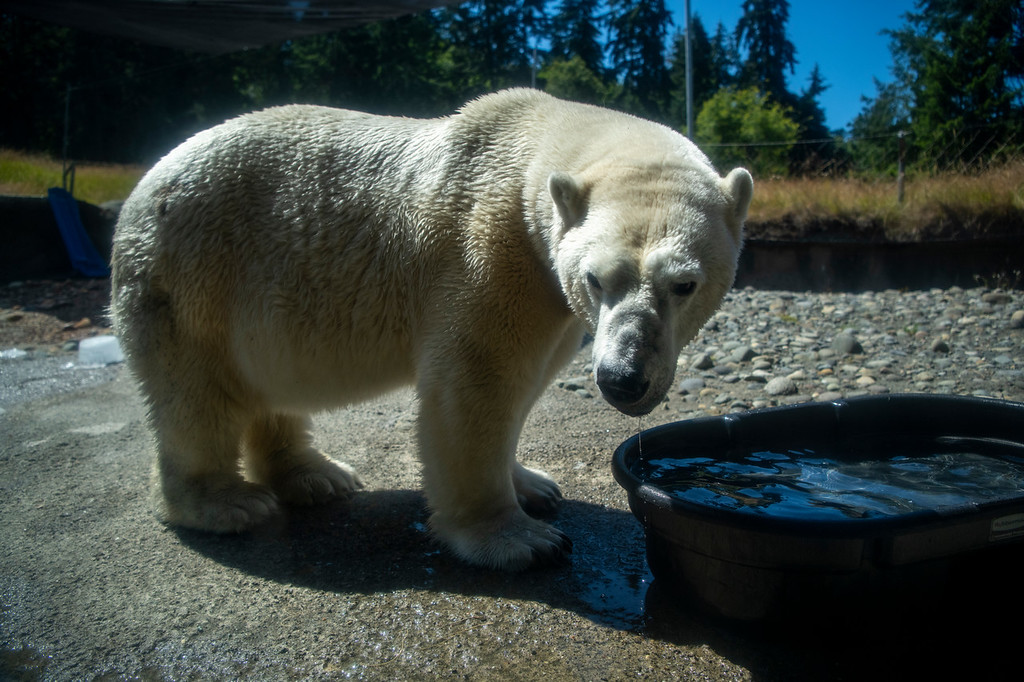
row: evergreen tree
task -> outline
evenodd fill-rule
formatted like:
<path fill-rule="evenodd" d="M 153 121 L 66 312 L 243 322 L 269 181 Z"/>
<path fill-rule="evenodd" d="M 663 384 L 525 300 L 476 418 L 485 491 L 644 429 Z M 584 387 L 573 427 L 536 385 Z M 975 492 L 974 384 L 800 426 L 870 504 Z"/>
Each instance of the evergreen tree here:
<path fill-rule="evenodd" d="M 551 40 L 550 52 L 553 57 L 568 60 L 575 56 L 579 57 L 590 73 L 599 75 L 604 72 L 604 49 L 601 39 L 601 30 L 598 12 L 601 0 L 562 0 L 557 13 L 552 17 L 550 26 Z"/>
<path fill-rule="evenodd" d="M 670 83 L 669 72 L 665 57 L 665 42 L 672 20 L 663 0 L 609 0 L 609 25 L 610 33 L 609 46 L 613 67 L 622 84 L 627 101 L 623 103 L 628 109 L 635 109 L 637 113 L 661 119 L 666 108 L 666 101 Z"/>
<path fill-rule="evenodd" d="M 984 156 L 993 140 L 1020 137 L 1024 130 L 1024 8 L 1019 0 L 983 0 L 967 3 L 956 0 L 919 0 L 917 12 L 905 14 L 906 26 L 889 34 L 896 65 L 894 73 L 913 95 L 913 138 L 923 155 L 940 168 Z"/>
<path fill-rule="evenodd" d="M 723 23 L 719 21 L 714 36 L 710 39 L 709 69 L 713 82 L 718 83 L 720 88 L 736 84 L 736 75 L 741 67 L 736 42 L 730 31 L 725 27 Z"/>
<path fill-rule="evenodd" d="M 910 129 L 910 106 L 911 94 L 902 82 L 883 83 L 875 79 L 876 94 L 874 98 L 862 97 L 864 107 L 850 126 L 851 143 L 850 148 L 855 168 L 868 173 L 884 172 L 895 176 L 899 157 L 899 135 Z"/>
<path fill-rule="evenodd" d="M 785 107 L 794 105 L 795 100 L 786 87 L 786 70 L 793 74 L 797 62 L 795 48 L 786 36 L 789 8 L 789 0 L 744 0 L 742 7 L 744 12 L 738 22 L 735 34 L 738 45 L 747 49 L 747 55 L 740 72 L 740 83 L 746 87 L 755 86 Z"/>
<path fill-rule="evenodd" d="M 843 158 L 840 150 L 833 140 L 833 136 L 826 123 L 826 115 L 819 102 L 820 95 L 830 87 L 825 81 L 816 63 L 808 79 L 808 85 L 795 100 L 793 111 L 793 118 L 800 128 L 799 138 L 804 144 L 795 146 L 791 158 L 791 170 L 802 173 L 818 173 L 834 171 Z"/>
<path fill-rule="evenodd" d="M 334 33 L 312 36 L 269 49 L 269 57 L 284 60 L 287 87 L 276 96 L 284 101 L 323 103 L 379 113 L 432 116 L 449 110 L 459 100 L 443 58 L 448 47 L 439 34 L 438 22 L 431 13 L 422 13 L 354 27 Z"/>
<path fill-rule="evenodd" d="M 532 55 L 536 40 L 547 29 L 544 25 L 545 0 L 473 0 L 445 10 L 441 14 L 443 27 L 442 34 L 450 45 L 449 58 L 454 77 L 463 83 L 463 93 L 468 96 L 515 85 L 529 85 L 532 65 Z"/>

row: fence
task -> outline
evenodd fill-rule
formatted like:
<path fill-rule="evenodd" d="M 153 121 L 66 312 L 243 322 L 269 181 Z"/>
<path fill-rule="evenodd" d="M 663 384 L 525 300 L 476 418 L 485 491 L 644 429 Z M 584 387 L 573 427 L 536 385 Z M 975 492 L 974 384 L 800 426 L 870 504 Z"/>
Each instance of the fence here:
<path fill-rule="evenodd" d="M 926 140 L 908 131 L 898 131 L 870 136 L 825 138 L 787 142 L 768 142 L 704 144 L 699 146 L 722 168 L 743 164 L 761 176 L 792 175 L 810 177 L 820 176 L 891 177 L 896 179 L 903 168 L 914 174 L 936 174 L 949 173 L 974 174 L 1024 159 L 1024 127 L 1008 125 L 989 125 L 954 129 L 933 133 Z"/>

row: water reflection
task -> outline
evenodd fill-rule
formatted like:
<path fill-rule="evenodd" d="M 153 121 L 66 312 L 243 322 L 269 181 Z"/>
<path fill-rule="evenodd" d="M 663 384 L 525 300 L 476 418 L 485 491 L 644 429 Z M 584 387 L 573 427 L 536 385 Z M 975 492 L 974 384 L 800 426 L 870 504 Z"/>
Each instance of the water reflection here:
<path fill-rule="evenodd" d="M 891 456 L 863 458 L 863 453 L 845 452 L 823 453 L 808 449 L 779 452 L 762 450 L 736 454 L 727 459 L 703 457 L 661 458 L 638 462 L 637 475 L 680 500 L 742 513 L 819 521 L 888 517 L 923 511 L 945 512 L 1020 497 L 1024 492 L 1024 459 L 1018 455 L 1020 449 L 1007 447 L 1005 452 L 962 451 L 963 442 L 938 440 L 909 450 L 905 445 L 882 449 L 873 443 L 871 451 L 886 450 Z"/>

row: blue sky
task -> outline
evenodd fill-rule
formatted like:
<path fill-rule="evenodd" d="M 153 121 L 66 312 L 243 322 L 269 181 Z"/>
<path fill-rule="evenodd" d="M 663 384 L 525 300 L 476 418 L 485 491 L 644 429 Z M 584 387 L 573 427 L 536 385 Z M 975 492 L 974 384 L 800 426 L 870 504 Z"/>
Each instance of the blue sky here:
<path fill-rule="evenodd" d="M 795 47 L 797 62 L 795 73 L 789 76 L 790 90 L 798 93 L 806 87 L 809 74 L 817 62 L 829 89 L 819 97 L 830 129 L 845 128 L 862 109 L 861 96 L 875 97 L 876 91 L 873 79 L 891 81 L 892 58 L 887 37 L 880 34 L 883 29 L 896 29 L 904 25 L 902 15 L 913 10 L 914 0 L 789 0 L 790 8 L 787 35 Z M 729 31 L 733 31 L 742 13 L 742 0 L 691 0 L 691 13 L 698 15 L 709 34 L 713 34 L 720 20 Z M 685 25 L 684 0 L 667 0 L 666 5 L 674 14 L 675 28 L 682 31 Z"/>

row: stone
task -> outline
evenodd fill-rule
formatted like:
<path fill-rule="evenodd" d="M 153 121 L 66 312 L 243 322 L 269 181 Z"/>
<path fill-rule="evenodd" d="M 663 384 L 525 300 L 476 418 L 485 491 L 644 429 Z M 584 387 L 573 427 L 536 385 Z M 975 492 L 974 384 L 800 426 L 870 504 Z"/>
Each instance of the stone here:
<path fill-rule="evenodd" d="M 696 355 L 690 364 L 690 368 L 696 370 L 706 370 L 712 368 L 714 365 L 714 361 L 712 355 L 707 352 L 701 352 Z"/>
<path fill-rule="evenodd" d="M 775 396 L 792 395 L 797 393 L 797 387 L 793 380 L 787 377 L 776 377 L 766 383 L 764 389 L 767 394 L 771 396 Z"/>
<path fill-rule="evenodd" d="M 678 393 L 683 395 L 700 393 L 698 392 L 706 386 L 704 380 L 698 377 L 694 377 L 685 379 L 679 383 L 677 390 Z"/>
<path fill-rule="evenodd" d="M 996 305 L 1004 305 L 1012 302 L 1013 298 L 1011 295 L 1005 292 L 989 292 L 981 295 L 981 300 L 985 303 Z"/>
<path fill-rule="evenodd" d="M 732 350 L 727 362 L 740 363 L 749 361 L 757 355 L 749 346 L 741 345 Z"/>
<path fill-rule="evenodd" d="M 846 333 L 840 333 L 835 336 L 831 345 L 831 349 L 840 355 L 860 354 L 864 354 L 864 349 L 860 342 L 850 334 Z"/>

